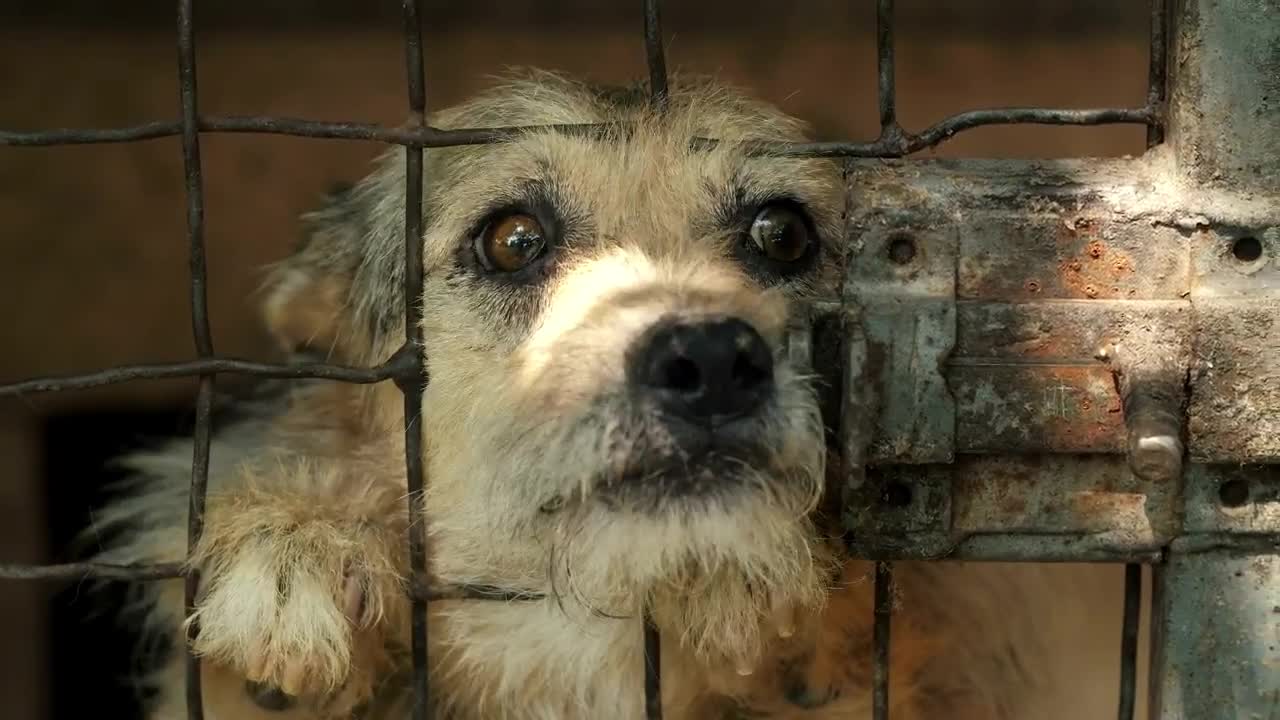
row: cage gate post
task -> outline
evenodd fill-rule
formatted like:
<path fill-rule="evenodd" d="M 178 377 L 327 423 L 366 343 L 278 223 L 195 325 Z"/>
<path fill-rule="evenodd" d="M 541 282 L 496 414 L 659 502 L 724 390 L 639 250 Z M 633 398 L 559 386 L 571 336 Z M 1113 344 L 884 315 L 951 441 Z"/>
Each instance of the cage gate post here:
<path fill-rule="evenodd" d="M 856 330 L 846 337 L 844 387 L 845 523 L 852 552 L 877 562 L 872 717 L 886 717 L 889 609 L 880 605 L 893 559 L 1126 562 L 1120 638 L 1118 717 L 1134 715 L 1142 563 L 1157 564 L 1151 700 L 1160 720 L 1211 720 L 1247 709 L 1264 718 L 1280 706 L 1280 656 L 1272 639 L 1279 631 L 1280 482 L 1274 465 L 1280 458 L 1280 308 L 1277 275 L 1267 266 L 1280 252 L 1280 116 L 1280 5 L 1274 2 L 1152 2 L 1147 152 L 1142 158 L 1116 160 L 847 162 L 850 258 L 844 289 L 845 311 Z M 880 0 L 878 27 L 881 135 L 874 145 L 883 157 L 908 154 L 920 139 L 988 111 L 966 112 L 916 135 L 894 127 L 891 0 Z M 1163 148 L 1169 9 L 1178 35 L 1168 147 Z M 859 157 L 863 149 L 829 144 L 812 148 L 818 153 Z M 1030 109 L 1001 111 L 1009 122 L 1046 116 Z M 1132 274 L 1122 281 L 1107 275 L 1102 262 Z M 858 427 L 859 413 L 873 415 L 871 431 Z M 1110 111 L 1074 111 L 1094 120 Z"/>
<path fill-rule="evenodd" d="M 1153 717 L 1157 720 L 1260 718 L 1280 717 L 1280 472 L 1280 362 L 1280 0 L 1177 0 L 1167 131 L 1177 180 L 1186 190 L 1197 284 L 1190 289 L 1197 330 L 1191 378 L 1189 446 L 1192 458 L 1209 464 L 1188 480 L 1184 534 L 1170 543 L 1165 564 L 1157 570 L 1154 616 Z"/>

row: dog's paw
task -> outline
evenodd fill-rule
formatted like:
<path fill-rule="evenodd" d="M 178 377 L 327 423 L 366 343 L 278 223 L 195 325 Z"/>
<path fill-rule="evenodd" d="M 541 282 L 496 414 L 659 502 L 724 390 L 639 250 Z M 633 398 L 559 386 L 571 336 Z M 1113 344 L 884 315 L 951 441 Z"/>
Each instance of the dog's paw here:
<path fill-rule="evenodd" d="M 227 508 L 211 517 L 192 564 L 202 574 L 194 619 L 200 628 L 193 650 L 203 658 L 244 676 L 247 690 L 260 705 L 284 705 L 298 701 L 325 704 L 341 699 L 342 705 L 354 705 L 368 697 L 378 676 L 387 669 L 388 643 L 398 626 L 407 600 L 398 572 L 401 535 L 344 517 L 337 510 L 328 517 L 313 508 L 274 506 L 259 499 L 240 512 Z"/>

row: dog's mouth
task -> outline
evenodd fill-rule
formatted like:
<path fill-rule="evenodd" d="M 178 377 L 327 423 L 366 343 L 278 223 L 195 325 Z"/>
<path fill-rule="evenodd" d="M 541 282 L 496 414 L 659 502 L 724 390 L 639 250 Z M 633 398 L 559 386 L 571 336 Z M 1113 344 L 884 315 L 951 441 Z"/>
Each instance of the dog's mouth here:
<path fill-rule="evenodd" d="M 770 445 L 760 437 L 758 423 L 738 421 L 714 426 L 665 422 L 662 442 L 629 448 L 629 452 L 621 453 L 610 471 L 602 473 L 593 495 L 607 506 L 614 507 L 624 504 L 630 508 L 661 505 L 666 503 L 723 497 L 739 491 L 753 481 L 768 477 L 773 472 Z"/>

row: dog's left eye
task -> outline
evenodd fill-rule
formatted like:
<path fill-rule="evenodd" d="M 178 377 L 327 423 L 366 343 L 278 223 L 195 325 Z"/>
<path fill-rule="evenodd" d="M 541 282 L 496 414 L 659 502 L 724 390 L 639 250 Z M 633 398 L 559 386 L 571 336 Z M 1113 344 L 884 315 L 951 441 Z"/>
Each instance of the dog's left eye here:
<path fill-rule="evenodd" d="M 770 259 L 786 263 L 795 262 L 805 257 L 811 242 L 809 226 L 800 212 L 783 204 L 771 204 L 760 209 L 754 219 L 749 231 L 750 238 L 758 249 Z"/>
<path fill-rule="evenodd" d="M 520 212 L 493 219 L 475 239 L 474 246 L 477 257 L 484 268 L 489 271 L 508 273 L 515 272 L 529 265 L 540 256 L 546 246 L 543 229 L 537 219 L 530 215 Z"/>

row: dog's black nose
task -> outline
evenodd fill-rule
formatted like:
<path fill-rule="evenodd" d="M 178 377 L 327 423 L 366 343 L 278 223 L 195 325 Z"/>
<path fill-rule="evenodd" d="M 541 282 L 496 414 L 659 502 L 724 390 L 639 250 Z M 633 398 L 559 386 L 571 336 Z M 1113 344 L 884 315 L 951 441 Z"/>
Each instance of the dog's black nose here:
<path fill-rule="evenodd" d="M 772 388 L 774 368 L 772 355 L 763 337 L 747 322 L 734 318 L 689 323 L 665 322 L 653 328 L 639 339 L 630 356 L 627 370 L 630 384 L 656 397 L 665 410 L 690 420 L 723 420 L 748 414 L 760 405 Z"/>

